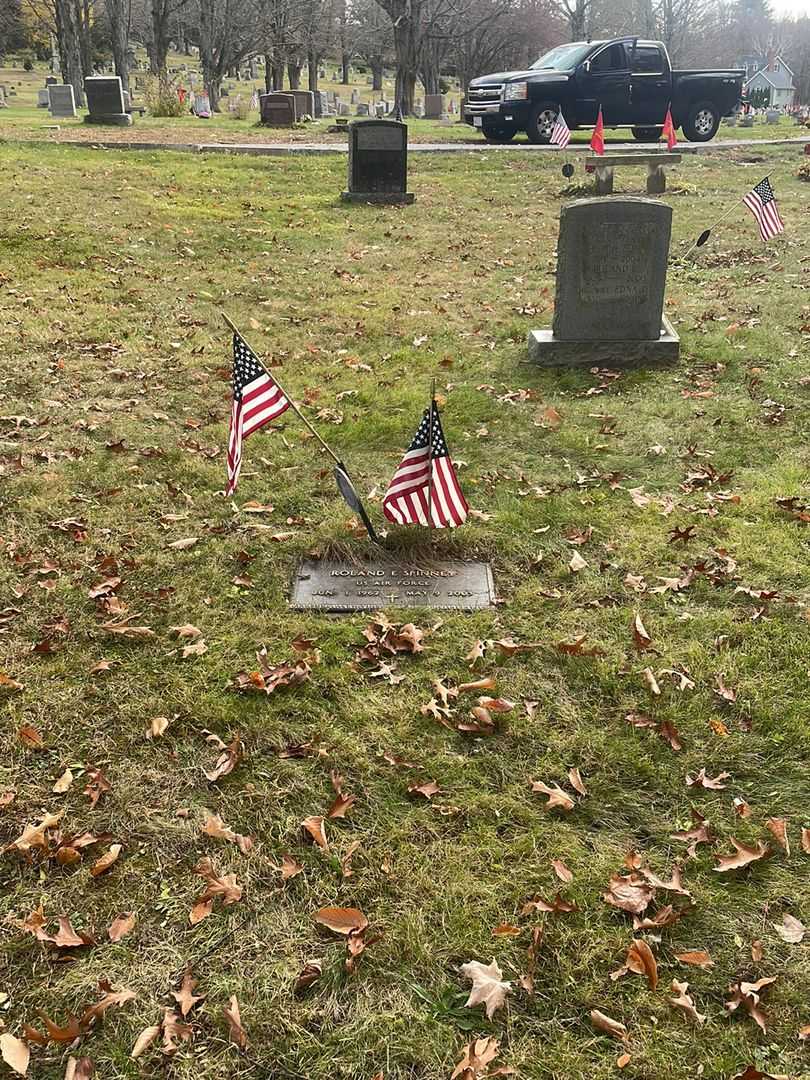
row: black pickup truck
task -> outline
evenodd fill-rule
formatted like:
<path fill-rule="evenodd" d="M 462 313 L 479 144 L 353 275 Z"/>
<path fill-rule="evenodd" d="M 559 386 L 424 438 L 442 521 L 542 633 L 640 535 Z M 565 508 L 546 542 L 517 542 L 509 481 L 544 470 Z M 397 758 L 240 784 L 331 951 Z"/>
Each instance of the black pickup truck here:
<path fill-rule="evenodd" d="M 605 127 L 630 126 L 637 141 L 657 141 L 669 105 L 675 122 L 689 141 L 707 142 L 715 135 L 722 117 L 733 113 L 740 101 L 745 72 L 741 70 L 673 70 L 664 43 L 630 38 L 572 43 L 556 47 L 536 61 L 529 70 L 492 74 L 472 80 L 467 91 L 464 118 L 492 142 L 507 142 L 522 130 L 532 143 L 548 143 L 560 109 L 570 129 L 594 126 L 601 105 Z"/>

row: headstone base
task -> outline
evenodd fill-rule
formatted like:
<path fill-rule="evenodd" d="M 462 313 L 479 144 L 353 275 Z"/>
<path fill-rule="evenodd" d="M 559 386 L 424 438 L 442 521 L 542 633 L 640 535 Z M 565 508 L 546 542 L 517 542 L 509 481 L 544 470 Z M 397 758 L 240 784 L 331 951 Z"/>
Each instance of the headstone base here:
<path fill-rule="evenodd" d="M 392 205 L 397 204 L 412 204 L 415 199 L 414 193 L 400 192 L 372 192 L 368 193 L 343 191 L 340 196 L 342 201 L 357 203 L 371 203 Z"/>
<path fill-rule="evenodd" d="M 672 364 L 679 360 L 680 338 L 670 322 L 663 314 L 661 334 L 658 340 L 613 341 L 609 340 L 561 340 L 554 337 L 552 330 L 531 330 L 528 339 L 528 359 L 530 363 L 545 367 L 589 367 L 599 364 L 607 364 L 620 368 L 653 364 Z"/>
<path fill-rule="evenodd" d="M 120 114 L 98 115 L 93 116 L 89 114 L 84 117 L 84 123 L 100 125 L 121 126 L 129 126 L 133 124 L 133 117 L 125 112 Z"/>

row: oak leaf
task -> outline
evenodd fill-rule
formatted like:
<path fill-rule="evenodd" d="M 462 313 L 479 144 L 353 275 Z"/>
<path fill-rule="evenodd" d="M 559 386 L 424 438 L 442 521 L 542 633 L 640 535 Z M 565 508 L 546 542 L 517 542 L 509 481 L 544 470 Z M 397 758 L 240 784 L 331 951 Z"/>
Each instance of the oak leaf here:
<path fill-rule="evenodd" d="M 740 843 L 734 837 L 730 837 L 731 844 L 735 848 L 736 854 L 731 856 L 719 856 L 717 865 L 713 867 L 714 872 L 722 873 L 746 867 L 754 862 L 758 861 L 770 854 L 769 846 L 760 840 L 754 847 Z"/>
<path fill-rule="evenodd" d="M 497 1040 L 488 1036 L 472 1040 L 465 1048 L 463 1055 L 451 1075 L 450 1080 L 478 1080 L 478 1078 L 487 1076 L 489 1066 L 498 1054 L 499 1044 Z"/>
<path fill-rule="evenodd" d="M 670 1006 L 681 1011 L 692 1020 L 698 1024 L 702 1025 L 707 1019 L 706 1015 L 698 1012 L 692 999 L 688 992 L 688 983 L 672 980 L 671 989 L 675 996 L 669 999 Z"/>
<path fill-rule="evenodd" d="M 543 794 L 548 796 L 548 800 L 545 804 L 545 809 L 549 810 L 556 809 L 560 809 L 564 811 L 570 811 L 574 808 L 575 804 L 574 800 L 555 783 L 550 786 L 541 781 L 533 781 L 531 787 L 533 792 Z"/>
<path fill-rule="evenodd" d="M 179 990 L 173 991 L 171 995 L 180 1007 L 181 1016 L 185 1018 L 194 1006 L 205 999 L 206 995 L 194 995 L 193 991 L 199 983 L 193 976 L 189 969 L 184 973 Z"/>

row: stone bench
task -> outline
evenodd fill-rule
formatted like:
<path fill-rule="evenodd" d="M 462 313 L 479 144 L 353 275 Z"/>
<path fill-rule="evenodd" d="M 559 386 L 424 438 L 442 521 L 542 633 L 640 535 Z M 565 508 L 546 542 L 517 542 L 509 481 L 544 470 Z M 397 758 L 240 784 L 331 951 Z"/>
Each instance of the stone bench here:
<path fill-rule="evenodd" d="M 613 193 L 613 169 L 618 166 L 633 166 L 646 165 L 647 169 L 646 190 L 648 194 L 663 194 L 666 189 L 666 168 L 679 163 L 682 159 L 681 154 L 669 153 L 656 153 L 654 154 L 636 154 L 593 156 L 585 159 L 586 172 L 594 172 L 596 176 L 596 194 L 601 195 L 609 195 Z"/>

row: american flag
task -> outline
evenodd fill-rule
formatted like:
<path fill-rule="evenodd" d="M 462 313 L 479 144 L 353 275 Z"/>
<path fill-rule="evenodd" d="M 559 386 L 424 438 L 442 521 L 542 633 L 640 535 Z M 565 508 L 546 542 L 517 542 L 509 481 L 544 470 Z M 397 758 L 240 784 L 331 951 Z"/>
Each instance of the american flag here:
<path fill-rule="evenodd" d="M 428 525 L 428 506 L 430 502 L 430 521 L 433 527 L 439 528 L 460 526 L 466 519 L 469 508 L 457 480 L 442 429 L 437 406 L 433 401 L 431 408 L 426 409 L 421 423 L 410 446 L 392 479 L 383 500 L 383 513 L 388 520 L 401 525 L 410 524 Z M 429 449 L 432 413 L 432 454 Z"/>
<path fill-rule="evenodd" d="M 753 214 L 757 221 L 762 240 L 766 241 L 784 231 L 784 226 L 779 213 L 774 192 L 767 177 L 761 181 L 743 198 L 743 202 Z"/>
<path fill-rule="evenodd" d="M 550 143 L 559 146 L 564 149 L 568 144 L 571 137 L 571 133 L 563 115 L 562 110 L 559 110 L 550 139 Z"/>
<path fill-rule="evenodd" d="M 239 334 L 233 333 L 233 397 L 227 454 L 228 485 L 225 493 L 230 496 L 236 488 L 242 461 L 242 443 L 244 439 L 285 412 L 291 404 Z"/>

